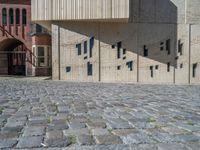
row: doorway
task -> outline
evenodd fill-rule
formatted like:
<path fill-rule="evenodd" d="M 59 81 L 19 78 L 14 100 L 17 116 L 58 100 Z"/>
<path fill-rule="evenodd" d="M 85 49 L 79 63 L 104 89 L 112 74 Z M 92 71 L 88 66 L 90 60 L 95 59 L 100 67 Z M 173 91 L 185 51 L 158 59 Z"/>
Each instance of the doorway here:
<path fill-rule="evenodd" d="M 20 75 L 25 76 L 26 74 L 26 54 L 25 47 L 23 43 L 15 39 L 6 39 L 0 43 L 0 52 L 1 58 L 0 63 L 2 63 L 0 70 L 0 74 L 7 75 Z"/>

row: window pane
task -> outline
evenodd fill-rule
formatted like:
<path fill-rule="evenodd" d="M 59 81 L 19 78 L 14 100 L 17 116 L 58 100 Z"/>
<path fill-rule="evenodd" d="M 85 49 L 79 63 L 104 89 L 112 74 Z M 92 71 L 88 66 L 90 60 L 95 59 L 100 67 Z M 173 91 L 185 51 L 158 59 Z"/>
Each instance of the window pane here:
<path fill-rule="evenodd" d="M 87 52 L 87 41 L 85 41 L 84 44 L 84 54 L 88 53 Z"/>
<path fill-rule="evenodd" d="M 123 49 L 123 53 L 125 56 L 126 53 L 126 49 Z"/>
<path fill-rule="evenodd" d="M 22 11 L 22 24 L 25 25 L 26 25 L 27 20 L 26 19 L 27 13 L 26 15 L 26 10 L 24 8 Z"/>
<path fill-rule="evenodd" d="M 16 24 L 20 24 L 20 10 L 18 9 L 16 9 Z"/>
<path fill-rule="evenodd" d="M 148 50 L 145 44 L 144 47 L 144 57 L 147 57 L 148 55 Z"/>
<path fill-rule="evenodd" d="M 167 63 L 167 72 L 170 72 L 170 63 L 171 62 Z"/>
<path fill-rule="evenodd" d="M 94 46 L 94 38 L 93 36 L 90 40 L 90 57 L 92 57 L 92 50 Z"/>
<path fill-rule="evenodd" d="M 66 68 L 66 72 L 71 72 L 71 66 L 67 66 Z"/>
<path fill-rule="evenodd" d="M 38 47 L 38 57 L 44 57 L 45 56 L 44 47 Z"/>
<path fill-rule="evenodd" d="M 3 8 L 2 13 L 2 21 L 3 25 L 6 25 L 7 23 L 7 12 L 6 8 Z"/>
<path fill-rule="evenodd" d="M 167 50 L 169 55 L 171 51 L 170 49 L 171 47 L 171 42 L 169 38 L 166 42 L 166 52 Z"/>
<path fill-rule="evenodd" d="M 196 76 L 197 64 L 196 62 L 194 65 L 193 63 L 193 68 L 192 75 L 194 79 Z"/>
<path fill-rule="evenodd" d="M 87 72 L 88 76 L 92 76 L 93 74 L 93 66 L 89 61 L 87 64 Z"/>
<path fill-rule="evenodd" d="M 117 45 L 117 57 L 118 59 L 121 58 L 121 52 L 122 42 L 118 42 Z"/>
<path fill-rule="evenodd" d="M 9 12 L 9 22 L 10 24 L 14 24 L 14 18 L 13 9 L 10 9 Z"/>
<path fill-rule="evenodd" d="M 154 75 L 153 70 L 153 66 L 150 66 L 151 77 L 153 78 Z"/>
<path fill-rule="evenodd" d="M 45 62 L 45 58 L 38 58 L 38 66 L 41 67 L 46 65 L 44 64 Z"/>
<path fill-rule="evenodd" d="M 76 47 L 78 51 L 78 55 L 81 55 L 81 44 L 77 44 Z"/>
<path fill-rule="evenodd" d="M 41 26 L 37 24 L 36 25 L 36 33 L 42 33 L 42 26 Z"/>
<path fill-rule="evenodd" d="M 130 61 L 126 63 L 126 64 L 130 70 L 131 71 L 133 71 L 133 61 Z"/>

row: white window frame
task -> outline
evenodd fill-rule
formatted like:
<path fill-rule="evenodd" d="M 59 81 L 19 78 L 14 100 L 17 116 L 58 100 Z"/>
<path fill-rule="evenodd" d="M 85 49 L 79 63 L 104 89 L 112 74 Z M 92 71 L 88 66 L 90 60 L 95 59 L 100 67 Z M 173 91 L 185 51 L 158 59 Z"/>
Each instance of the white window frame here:
<path fill-rule="evenodd" d="M 51 47 L 46 45 L 34 45 L 33 47 L 32 45 L 32 50 L 35 57 L 32 59 L 35 59 L 35 66 L 39 68 L 48 67 L 52 66 L 51 65 L 51 59 L 50 61 L 51 57 Z M 39 47 L 43 47 L 44 49 L 44 57 L 42 56 L 39 57 L 38 54 L 38 49 Z M 38 58 L 44 58 L 44 63 L 43 65 L 39 65 L 38 62 Z"/>

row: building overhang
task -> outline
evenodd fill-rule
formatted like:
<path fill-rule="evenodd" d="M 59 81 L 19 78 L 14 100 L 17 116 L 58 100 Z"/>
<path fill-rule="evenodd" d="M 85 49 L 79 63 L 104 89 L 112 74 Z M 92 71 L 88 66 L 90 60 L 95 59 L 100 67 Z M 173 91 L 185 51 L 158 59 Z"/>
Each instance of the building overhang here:
<path fill-rule="evenodd" d="M 130 17 L 130 1 L 132 0 L 32 0 L 32 20 L 36 22 L 53 21 L 80 21 L 111 22 L 128 22 Z"/>

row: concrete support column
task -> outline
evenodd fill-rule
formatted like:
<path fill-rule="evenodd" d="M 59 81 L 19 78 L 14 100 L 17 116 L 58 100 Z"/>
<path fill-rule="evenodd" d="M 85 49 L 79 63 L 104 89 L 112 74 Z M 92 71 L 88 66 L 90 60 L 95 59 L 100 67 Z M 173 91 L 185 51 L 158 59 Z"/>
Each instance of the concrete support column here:
<path fill-rule="evenodd" d="M 140 82 L 139 74 L 140 76 L 139 71 L 139 69 L 140 65 L 139 67 L 140 59 L 139 61 L 140 57 L 139 55 L 140 51 L 140 50 L 138 46 L 139 39 L 137 38 L 139 38 L 138 33 L 140 32 L 139 29 L 139 24 L 137 24 L 137 31 L 139 31 L 135 34 L 138 34 L 136 36 L 137 40 L 136 38 L 137 42 L 136 41 L 137 47 L 136 45 L 137 49 L 137 82 Z"/>
<path fill-rule="evenodd" d="M 191 24 L 189 24 L 189 56 L 188 54 L 189 58 L 189 64 L 188 62 L 189 66 L 189 70 L 188 79 L 188 83 L 191 84 Z"/>
<path fill-rule="evenodd" d="M 98 46 L 99 60 L 99 83 L 101 80 L 101 49 L 100 40 L 101 42 L 100 37 L 101 39 L 100 34 L 100 22 L 98 25 Z"/>
<path fill-rule="evenodd" d="M 53 66 L 52 75 L 52 79 L 55 80 L 59 80 L 60 78 L 60 70 L 59 66 L 60 68 L 59 62 L 60 64 L 60 58 L 59 54 L 60 56 L 59 52 L 60 42 L 59 44 L 60 35 L 58 35 L 60 29 L 59 28 L 57 25 L 52 24 L 52 43 L 55 43 L 52 46 L 52 68 Z"/>

